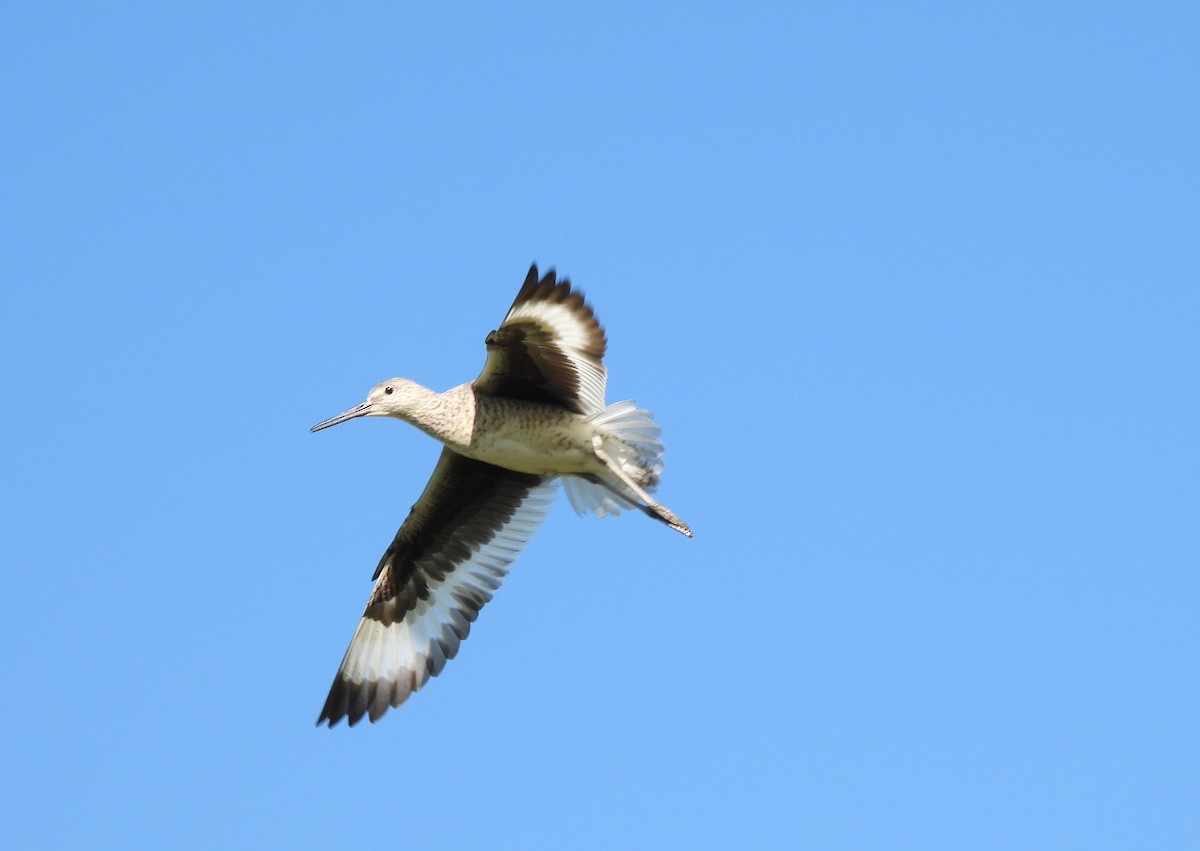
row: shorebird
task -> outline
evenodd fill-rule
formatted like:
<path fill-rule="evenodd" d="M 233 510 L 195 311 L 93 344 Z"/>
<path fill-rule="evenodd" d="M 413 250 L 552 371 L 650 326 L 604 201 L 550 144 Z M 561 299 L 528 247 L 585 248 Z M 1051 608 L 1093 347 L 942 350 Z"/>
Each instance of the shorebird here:
<path fill-rule="evenodd" d="M 373 589 L 317 722 L 331 727 L 345 717 L 351 727 L 366 714 L 372 723 L 439 674 L 507 573 L 509 565 L 545 517 L 561 481 L 576 512 L 605 516 L 633 507 L 691 538 L 691 529 L 675 514 L 651 497 L 663 469 L 660 430 L 650 413 L 628 400 L 605 406 L 605 334 L 585 298 L 552 270 L 540 277 L 534 264 L 500 327 L 486 336 L 487 360 L 478 378 L 440 393 L 401 377 L 378 383 L 361 404 L 311 427 L 313 432 L 362 416 L 389 416 L 410 422 L 445 445 L 430 480 L 375 569 Z"/>

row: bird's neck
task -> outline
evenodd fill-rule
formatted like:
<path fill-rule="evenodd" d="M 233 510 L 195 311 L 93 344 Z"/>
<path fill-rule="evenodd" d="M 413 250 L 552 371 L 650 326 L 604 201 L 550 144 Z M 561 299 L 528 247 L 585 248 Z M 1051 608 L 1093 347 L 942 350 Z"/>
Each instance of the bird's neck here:
<path fill-rule="evenodd" d="M 466 445 L 470 443 L 475 421 L 475 395 L 470 384 L 463 384 L 440 393 L 415 383 L 406 387 L 402 405 L 392 414 L 410 423 L 443 443 L 455 445 Z"/>

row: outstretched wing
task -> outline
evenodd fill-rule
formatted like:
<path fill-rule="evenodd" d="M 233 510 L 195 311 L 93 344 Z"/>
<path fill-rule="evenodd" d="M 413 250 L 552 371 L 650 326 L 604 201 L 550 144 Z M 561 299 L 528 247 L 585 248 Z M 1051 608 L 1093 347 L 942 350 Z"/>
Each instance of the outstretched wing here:
<path fill-rule="evenodd" d="M 581 293 L 573 292 L 568 278 L 557 280 L 553 269 L 539 280 L 537 266 L 533 265 L 503 323 L 486 337 L 488 354 L 484 369 L 474 383 L 475 389 L 486 394 L 562 406 L 576 413 L 591 414 L 604 409 L 605 370 L 602 362 L 606 348 L 605 333 Z"/>
<path fill-rule="evenodd" d="M 366 714 L 373 723 L 390 707 L 397 707 L 454 657 L 470 626 L 507 573 L 509 564 L 530 538 L 554 501 L 555 480 L 514 472 L 464 457 L 445 448 L 429 482 L 382 558 L 375 573 L 376 583 L 317 722 L 332 726 L 345 717 L 352 726 Z"/>

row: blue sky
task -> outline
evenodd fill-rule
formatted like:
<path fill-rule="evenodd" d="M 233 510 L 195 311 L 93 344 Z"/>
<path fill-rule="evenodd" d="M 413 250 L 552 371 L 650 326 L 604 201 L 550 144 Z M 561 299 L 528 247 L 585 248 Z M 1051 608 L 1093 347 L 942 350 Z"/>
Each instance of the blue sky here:
<path fill-rule="evenodd" d="M 4 825 L 20 847 L 456 847 L 1181 848 L 1199 845 L 1200 343 L 1199 14 L 1191 4 L 835 4 L 349 5 L 13 5 L 1 29 L 0 345 L 5 359 L 3 674 Z M 358 402 L 377 380 L 403 374 L 440 390 L 471 379 L 531 260 L 569 275 L 588 295 L 610 335 L 609 400 L 632 397 L 656 411 L 669 449 L 661 498 L 696 529 L 691 542 L 642 517 L 576 518 L 562 497 L 444 675 L 376 726 L 312 726 L 370 588 L 372 568 L 432 470 L 438 447 L 411 427 L 374 419 L 311 435 L 307 427 Z"/>

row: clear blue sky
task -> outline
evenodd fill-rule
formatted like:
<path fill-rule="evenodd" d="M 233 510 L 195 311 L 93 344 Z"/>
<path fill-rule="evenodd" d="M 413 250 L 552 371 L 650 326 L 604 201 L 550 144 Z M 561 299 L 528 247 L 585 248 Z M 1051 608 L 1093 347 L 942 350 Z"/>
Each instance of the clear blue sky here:
<path fill-rule="evenodd" d="M 9 4 L 0 33 L 0 325 L 4 380 L 3 798 L 3 828 L 13 847 L 810 848 L 1200 848 L 1200 439 L 1200 13 L 1193 4 L 654 4 L 349 4 L 81 4 Z M 642 517 L 576 518 L 562 497 L 445 674 L 377 726 L 312 726 L 369 591 L 371 570 L 431 472 L 438 446 L 402 423 L 359 420 L 313 436 L 307 427 L 358 402 L 377 380 L 403 374 L 439 389 L 471 379 L 531 260 L 569 275 L 589 295 L 610 335 L 609 400 L 634 397 L 658 414 L 669 449 L 661 497 L 696 529 L 691 542 Z"/>

